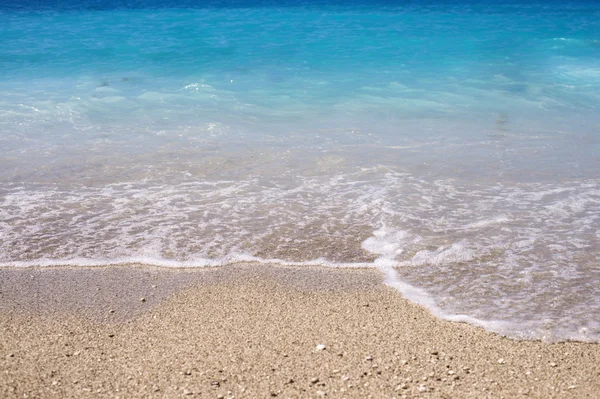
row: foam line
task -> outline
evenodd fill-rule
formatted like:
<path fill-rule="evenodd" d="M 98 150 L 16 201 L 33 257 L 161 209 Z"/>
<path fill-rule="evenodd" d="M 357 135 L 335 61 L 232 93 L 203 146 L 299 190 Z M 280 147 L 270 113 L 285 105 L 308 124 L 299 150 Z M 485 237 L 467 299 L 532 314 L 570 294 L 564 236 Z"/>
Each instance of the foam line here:
<path fill-rule="evenodd" d="M 390 264 L 382 264 L 378 268 L 385 276 L 385 284 L 397 290 L 407 299 L 428 309 L 432 314 L 441 319 L 456 322 L 462 322 L 474 325 L 493 331 L 498 332 L 508 328 L 511 323 L 495 320 L 483 320 L 464 314 L 457 314 L 445 313 L 437 304 L 433 297 L 423 290 L 399 279 L 397 272 Z"/>
<path fill-rule="evenodd" d="M 0 267 L 12 267 L 23 268 L 73 266 L 76 267 L 96 267 L 117 266 L 137 264 L 151 266 L 170 268 L 193 268 L 216 267 L 226 266 L 241 263 L 257 263 L 273 265 L 292 266 L 314 266 L 336 268 L 375 268 L 375 264 L 363 262 L 353 262 L 339 263 L 333 262 L 320 258 L 308 261 L 287 261 L 280 259 L 265 259 L 245 254 L 234 254 L 225 257 L 214 259 L 201 258 L 190 260 L 182 261 L 153 257 L 134 256 L 111 259 L 91 259 L 87 258 L 53 259 L 44 258 L 40 259 L 25 261 L 16 261 L 0 262 Z"/>

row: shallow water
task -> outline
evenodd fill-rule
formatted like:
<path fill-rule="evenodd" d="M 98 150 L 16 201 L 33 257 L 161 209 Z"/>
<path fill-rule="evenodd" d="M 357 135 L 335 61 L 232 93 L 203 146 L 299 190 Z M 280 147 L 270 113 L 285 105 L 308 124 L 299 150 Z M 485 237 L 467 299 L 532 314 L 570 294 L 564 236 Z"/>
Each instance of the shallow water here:
<path fill-rule="evenodd" d="M 133 261 L 166 266 L 206 266 L 245 260 L 353 267 L 378 267 L 388 275 L 388 283 L 442 317 L 471 322 L 512 337 L 600 341 L 600 136 L 600 7 L 590 2 L 534 3 L 357 2 L 327 5 L 317 2 L 257 3 L 216 3 L 202 7 L 192 2 L 55 2 L 41 9 L 0 1 L 0 264 L 5 266 L 113 264 Z"/>

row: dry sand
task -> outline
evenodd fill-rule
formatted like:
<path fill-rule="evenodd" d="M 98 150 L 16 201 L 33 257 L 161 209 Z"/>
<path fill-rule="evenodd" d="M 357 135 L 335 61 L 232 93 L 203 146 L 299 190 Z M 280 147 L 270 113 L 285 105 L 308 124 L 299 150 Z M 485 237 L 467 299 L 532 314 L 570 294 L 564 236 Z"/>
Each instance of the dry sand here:
<path fill-rule="evenodd" d="M 135 266 L 88 269 L 0 269 L 0 398 L 49 397 L 186 397 L 221 398 L 305 397 L 356 398 L 429 397 L 433 398 L 600 397 L 600 344 L 569 343 L 551 344 L 510 340 L 466 324 L 440 321 L 426 310 L 403 299 L 399 293 L 382 284 L 382 277 L 377 271 L 279 267 L 252 264 L 201 270 L 169 270 Z"/>

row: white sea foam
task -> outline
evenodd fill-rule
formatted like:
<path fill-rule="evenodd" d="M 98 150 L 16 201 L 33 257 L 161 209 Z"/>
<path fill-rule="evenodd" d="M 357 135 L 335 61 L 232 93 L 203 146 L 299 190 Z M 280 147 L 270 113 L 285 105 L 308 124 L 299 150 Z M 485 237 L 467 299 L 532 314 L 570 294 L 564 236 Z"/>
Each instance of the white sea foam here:
<path fill-rule="evenodd" d="M 599 284 L 594 270 L 600 257 L 600 193 L 599 182 L 495 184 L 467 183 L 449 179 L 428 180 L 408 173 L 398 173 L 386 167 L 361 168 L 351 173 L 321 176 L 318 161 L 313 175 L 265 179 L 185 181 L 169 185 L 146 182 L 134 182 L 93 187 L 64 188 L 57 185 L 23 185 L 3 186 L 0 202 L 0 267 L 69 266 L 95 266 L 137 263 L 166 267 L 214 267 L 240 262 L 309 266 L 378 268 L 385 274 L 387 283 L 401 291 L 408 298 L 427 307 L 436 315 L 450 320 L 470 322 L 509 336 L 527 338 L 597 340 L 600 334 L 594 320 L 600 311 L 600 300 L 593 295 Z"/>
<path fill-rule="evenodd" d="M 480 229 L 484 227 L 505 223 L 510 221 L 510 219 L 505 216 L 500 216 L 489 219 L 486 219 L 482 220 L 469 224 L 465 226 L 465 229 Z"/>
<path fill-rule="evenodd" d="M 45 267 L 61 267 L 65 266 L 80 267 L 100 267 L 130 265 L 140 265 L 171 268 L 198 268 L 219 267 L 243 263 L 258 263 L 268 265 L 293 266 L 312 266 L 336 268 L 375 268 L 375 264 L 364 262 L 332 262 L 325 259 L 316 259 L 305 261 L 291 261 L 280 259 L 266 259 L 246 254 L 239 254 L 235 253 L 224 257 L 213 259 L 204 258 L 190 259 L 183 261 L 150 256 L 137 256 L 109 259 L 74 258 L 62 259 L 42 258 L 30 261 L 17 261 L 1 262 L 0 267 L 13 267 L 22 268 Z"/>
<path fill-rule="evenodd" d="M 362 244 L 362 248 L 372 253 L 380 255 L 378 261 L 385 259 L 394 260 L 403 253 L 406 247 L 410 244 L 418 242 L 420 238 L 412 236 L 406 231 L 396 230 L 383 227 L 373 232 L 373 236 L 366 239 Z"/>
<path fill-rule="evenodd" d="M 460 242 L 458 243 L 454 243 L 449 246 L 443 246 L 433 251 L 427 250 L 422 250 L 418 252 L 408 261 L 404 264 L 419 265 L 439 265 L 453 263 L 464 263 L 473 260 L 476 256 L 475 251 L 468 249 L 464 242 Z"/>

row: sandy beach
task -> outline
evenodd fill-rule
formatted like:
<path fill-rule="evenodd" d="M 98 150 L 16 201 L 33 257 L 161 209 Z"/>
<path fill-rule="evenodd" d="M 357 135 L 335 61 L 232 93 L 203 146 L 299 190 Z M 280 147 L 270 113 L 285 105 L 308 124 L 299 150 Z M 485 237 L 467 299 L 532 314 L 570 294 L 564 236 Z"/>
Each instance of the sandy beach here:
<path fill-rule="evenodd" d="M 176 270 L 137 266 L 96 268 L 0 269 L 0 398 L 151 397 L 255 398 L 272 397 L 390 398 L 399 397 L 464 398 L 512 398 L 516 397 L 569 398 L 597 397 L 600 387 L 600 344 L 572 343 L 551 344 L 507 339 L 474 326 L 438 320 L 426 310 L 403 299 L 399 293 L 384 285 L 382 275 L 376 270 L 301 268 L 244 264 L 212 269 Z"/>

